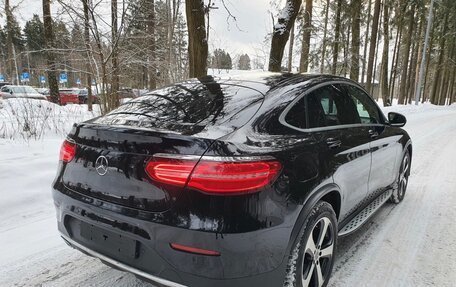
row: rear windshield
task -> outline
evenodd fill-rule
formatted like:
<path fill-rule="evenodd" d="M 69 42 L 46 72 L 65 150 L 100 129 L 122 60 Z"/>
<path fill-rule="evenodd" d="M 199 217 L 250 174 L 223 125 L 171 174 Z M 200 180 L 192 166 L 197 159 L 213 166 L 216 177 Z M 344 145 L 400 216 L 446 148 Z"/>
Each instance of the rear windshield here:
<path fill-rule="evenodd" d="M 148 94 L 129 101 L 105 116 L 97 119 L 95 123 L 109 124 L 160 129 L 183 134 L 212 133 L 211 137 L 218 137 L 228 133 L 243 125 L 255 114 L 263 100 L 263 95 L 259 92 L 250 88 L 211 81 L 188 81 L 154 91 Z M 217 136 L 213 133 L 217 130 Z"/>

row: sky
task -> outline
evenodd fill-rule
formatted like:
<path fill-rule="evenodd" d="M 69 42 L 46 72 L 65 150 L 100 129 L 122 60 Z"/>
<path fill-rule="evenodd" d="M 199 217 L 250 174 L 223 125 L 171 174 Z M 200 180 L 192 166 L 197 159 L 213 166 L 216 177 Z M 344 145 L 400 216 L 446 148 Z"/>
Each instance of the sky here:
<path fill-rule="evenodd" d="M 266 48 L 263 43 L 266 35 L 272 31 L 272 22 L 270 12 L 270 4 L 269 0 L 225 0 L 225 3 L 230 12 L 236 17 L 236 22 L 231 18 L 227 20 L 228 14 L 221 0 L 211 0 L 218 9 L 211 9 L 210 18 L 209 49 L 222 48 L 228 51 L 232 56 L 245 53 L 252 55 L 256 55 L 263 53 Z M 19 5 L 14 13 L 18 21 L 23 25 L 28 20 L 32 18 L 33 14 L 38 14 L 42 18 L 42 0 L 10 0 L 13 6 Z M 54 3 L 51 8 L 53 15 L 58 15 L 61 11 L 61 6 Z M 180 10 L 185 13 L 185 7 L 183 3 Z M 0 23 L 4 24 L 5 19 L 0 17 Z M 111 0 L 103 0 L 108 5 Z M 0 0 L 1 6 L 3 6 L 3 0 Z M 106 14 L 109 15 L 109 8 Z M 75 2 L 68 0 L 70 2 Z"/>

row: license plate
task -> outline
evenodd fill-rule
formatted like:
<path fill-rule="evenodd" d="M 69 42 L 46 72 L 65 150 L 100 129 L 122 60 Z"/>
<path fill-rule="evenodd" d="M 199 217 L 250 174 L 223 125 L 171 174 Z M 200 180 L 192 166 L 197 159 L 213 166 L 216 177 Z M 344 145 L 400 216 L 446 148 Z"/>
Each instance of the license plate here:
<path fill-rule="evenodd" d="M 100 251 L 105 254 L 108 254 L 114 257 L 119 258 L 137 258 L 139 255 L 139 242 L 130 238 L 95 226 L 81 221 L 80 232 L 81 237 L 90 242 Z"/>

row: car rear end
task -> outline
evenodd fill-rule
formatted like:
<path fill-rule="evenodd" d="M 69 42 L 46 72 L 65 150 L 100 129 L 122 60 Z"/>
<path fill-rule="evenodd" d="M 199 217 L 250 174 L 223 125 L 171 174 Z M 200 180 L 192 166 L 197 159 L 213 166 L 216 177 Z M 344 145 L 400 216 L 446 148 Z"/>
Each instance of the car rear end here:
<path fill-rule="evenodd" d="M 63 89 L 59 90 L 59 103 L 60 105 L 75 104 L 79 104 L 79 94 L 78 90 L 70 89 L 66 89 L 62 90 Z"/>
<path fill-rule="evenodd" d="M 283 207 L 277 197 L 278 179 L 282 169 L 281 162 L 273 155 L 261 153 L 241 155 L 233 149 L 233 144 L 223 141 L 223 137 L 234 133 L 249 121 L 261 105 L 264 96 L 255 89 L 208 80 L 202 81 L 190 81 L 174 85 L 133 100 L 106 115 L 75 126 L 62 146 L 58 172 L 53 185 L 53 196 L 56 207 L 59 231 L 68 244 L 117 268 L 129 271 L 158 285 L 171 286 L 260 286 L 277 286 L 283 279 L 285 249 L 288 245 L 290 222 L 281 218 Z"/>

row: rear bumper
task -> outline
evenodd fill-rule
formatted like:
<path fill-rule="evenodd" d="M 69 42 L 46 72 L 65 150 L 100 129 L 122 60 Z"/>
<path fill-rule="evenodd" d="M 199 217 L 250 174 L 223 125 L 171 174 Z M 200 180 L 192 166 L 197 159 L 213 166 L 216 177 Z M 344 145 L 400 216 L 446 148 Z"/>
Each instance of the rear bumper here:
<path fill-rule="evenodd" d="M 66 236 L 62 234 L 62 238 L 66 241 L 66 243 L 72 247 L 81 251 L 93 257 L 95 257 L 108 264 L 118 269 L 128 272 L 132 273 L 142 278 L 146 279 L 155 284 L 160 286 L 179 287 L 187 287 L 184 285 L 180 284 L 164 279 L 152 275 L 138 269 L 134 268 L 116 260 L 95 251 L 90 249 Z"/>
<path fill-rule="evenodd" d="M 56 190 L 52 190 L 57 211 L 58 227 L 63 239 L 71 246 L 89 255 L 99 258 L 110 266 L 132 273 L 159 286 L 227 286 L 282 286 L 287 262 L 284 258 L 291 230 L 282 226 L 251 232 L 235 234 L 219 234 L 192 230 L 159 224 L 152 222 L 130 217 L 97 207 L 74 199 Z M 88 241 L 80 236 L 81 230 L 74 226 L 80 222 L 86 223 L 97 228 L 118 234 L 138 242 L 140 253 L 138 257 L 119 256 L 96 243 Z M 174 250 L 168 245 L 172 242 L 221 252 L 221 256 L 215 257 L 190 254 Z"/>

